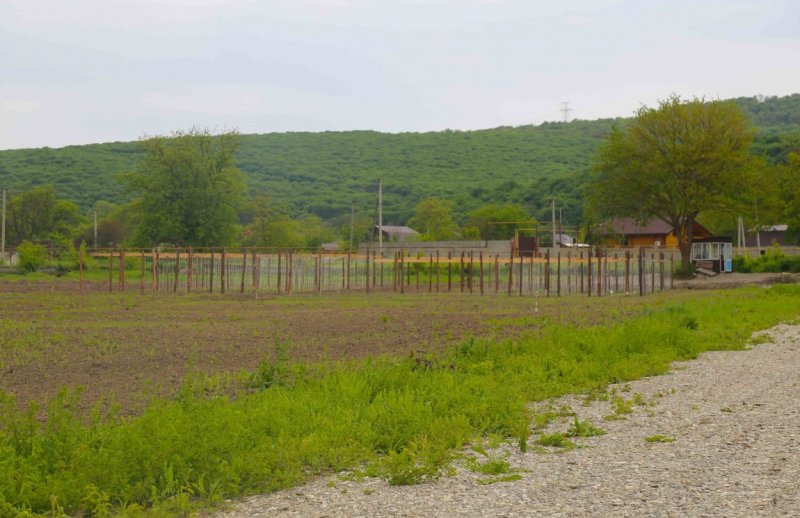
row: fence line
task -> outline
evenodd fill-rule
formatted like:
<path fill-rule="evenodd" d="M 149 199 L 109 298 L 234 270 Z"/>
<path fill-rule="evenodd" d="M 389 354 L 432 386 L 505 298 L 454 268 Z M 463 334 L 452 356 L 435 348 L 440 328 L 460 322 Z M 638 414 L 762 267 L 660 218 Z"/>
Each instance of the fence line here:
<path fill-rule="evenodd" d="M 95 250 L 88 253 L 95 258 L 108 260 L 108 292 L 132 290 L 125 282 L 126 270 L 139 271 L 140 279 L 137 289 L 143 293 L 189 293 L 193 292 L 270 294 L 364 292 L 461 293 L 465 294 L 523 296 L 540 295 L 545 297 L 578 294 L 595 297 L 622 294 L 647 294 L 672 288 L 673 257 L 666 258 L 663 252 L 650 252 L 640 249 L 638 254 L 615 252 L 598 248 L 579 251 L 548 251 L 542 256 L 513 256 L 470 251 L 448 252 L 446 257 L 437 252 L 408 252 L 403 250 L 388 254 L 370 253 L 322 253 L 249 249 L 218 249 L 196 250 L 189 248 L 166 250 Z M 83 292 L 83 258 L 81 258 L 81 288 Z"/>

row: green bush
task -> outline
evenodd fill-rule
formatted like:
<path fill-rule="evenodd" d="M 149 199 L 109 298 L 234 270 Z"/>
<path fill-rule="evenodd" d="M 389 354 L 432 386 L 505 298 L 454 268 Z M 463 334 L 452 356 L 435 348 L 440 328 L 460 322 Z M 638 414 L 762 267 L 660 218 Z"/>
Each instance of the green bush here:
<path fill-rule="evenodd" d="M 18 247 L 18 267 L 21 272 L 32 272 L 43 266 L 46 262 L 47 256 L 45 247 L 41 245 L 37 245 L 27 241 L 23 241 Z"/>
<path fill-rule="evenodd" d="M 800 256 L 788 256 L 784 254 L 779 245 L 773 244 L 767 248 L 764 254 L 755 259 L 745 256 L 741 256 L 733 258 L 733 270 L 736 272 L 746 273 L 787 272 L 800 272 Z"/>

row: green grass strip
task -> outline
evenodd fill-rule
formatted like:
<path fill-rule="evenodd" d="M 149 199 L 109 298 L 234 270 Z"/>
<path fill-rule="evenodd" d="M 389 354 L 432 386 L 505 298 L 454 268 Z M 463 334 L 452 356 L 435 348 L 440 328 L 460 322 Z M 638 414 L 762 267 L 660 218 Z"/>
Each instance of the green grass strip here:
<path fill-rule="evenodd" d="M 361 473 L 380 476 L 396 484 L 414 483 L 441 475 L 455 452 L 467 442 L 492 433 L 515 439 L 524 450 L 527 446 L 531 416 L 527 402 L 603 387 L 612 383 L 665 372 L 671 361 L 694 358 L 700 351 L 741 348 L 752 332 L 798 316 L 800 285 L 784 285 L 767 289 L 753 288 L 722 291 L 711 297 L 670 304 L 619 324 L 587 328 L 548 326 L 537 336 L 499 342 L 469 340 L 422 365 L 410 358 L 379 358 L 347 363 L 303 365 L 282 362 L 267 364 L 253 374 L 252 385 L 262 389 L 236 398 L 205 398 L 188 388 L 175 400 L 154 402 L 142 415 L 132 418 L 99 417 L 88 423 L 75 415 L 75 394 L 65 392 L 50 404 L 45 425 L 36 420 L 36 409 L 19 410 L 9 395 L 0 396 L 0 516 L 40 513 L 96 515 L 179 514 L 235 496 L 296 486 L 316 474 L 358 468 Z"/>

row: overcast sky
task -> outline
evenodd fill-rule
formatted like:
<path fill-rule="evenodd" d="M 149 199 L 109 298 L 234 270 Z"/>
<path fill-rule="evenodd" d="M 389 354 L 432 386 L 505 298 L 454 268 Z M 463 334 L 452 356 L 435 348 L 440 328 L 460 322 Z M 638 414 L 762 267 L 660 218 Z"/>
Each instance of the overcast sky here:
<path fill-rule="evenodd" d="M 64 145 L 127 140 L 198 126 L 221 130 L 235 128 L 244 133 L 370 129 L 390 132 L 485 128 L 560 120 L 561 101 L 569 101 L 573 117 L 584 119 L 630 115 L 642 103 L 650 105 L 674 92 L 685 97 L 724 98 L 759 94 L 784 95 L 800 91 L 800 2 L 791 0 L 297 0 L 0 0 L 0 149 Z"/>

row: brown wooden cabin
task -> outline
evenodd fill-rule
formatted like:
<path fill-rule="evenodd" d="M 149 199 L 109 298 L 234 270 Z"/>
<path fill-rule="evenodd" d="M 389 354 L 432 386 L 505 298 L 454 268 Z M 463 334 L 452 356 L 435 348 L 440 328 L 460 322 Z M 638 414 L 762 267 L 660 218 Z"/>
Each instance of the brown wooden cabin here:
<path fill-rule="evenodd" d="M 604 234 L 603 243 L 608 246 L 643 247 L 651 247 L 658 246 L 677 249 L 678 241 L 670 224 L 658 219 L 654 219 L 644 224 L 637 223 L 630 218 L 613 219 L 600 229 Z M 693 240 L 704 239 L 712 236 L 711 232 L 700 224 L 695 221 Z"/>

